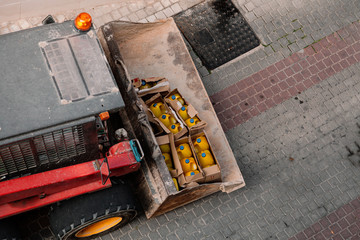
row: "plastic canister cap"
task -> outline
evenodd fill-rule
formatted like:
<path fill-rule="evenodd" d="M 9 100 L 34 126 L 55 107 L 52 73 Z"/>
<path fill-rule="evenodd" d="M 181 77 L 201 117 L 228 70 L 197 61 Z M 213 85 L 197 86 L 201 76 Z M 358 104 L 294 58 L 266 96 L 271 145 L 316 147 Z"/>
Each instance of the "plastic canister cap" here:
<path fill-rule="evenodd" d="M 157 105 L 157 103 L 155 103 L 154 102 L 153 107 L 156 107 Z"/>
<path fill-rule="evenodd" d="M 201 141 L 201 139 L 199 138 L 196 140 L 199 144 Z"/>
<path fill-rule="evenodd" d="M 193 172 L 190 173 L 191 177 L 192 176 L 196 174 Z"/>
<path fill-rule="evenodd" d="M 143 79 L 142 81 L 142 84 L 143 86 L 147 84 L 146 83 Z"/>
<path fill-rule="evenodd" d="M 177 96 L 173 95 L 170 97 L 174 100 L 177 98 L 175 97 Z"/>
<path fill-rule="evenodd" d="M 185 163 L 189 163 L 190 162 L 188 158 L 187 160 L 186 158 Z"/>
<path fill-rule="evenodd" d="M 184 146 L 181 145 L 180 148 L 180 150 L 184 150 Z"/>
<path fill-rule="evenodd" d="M 176 126 L 175 125 L 171 125 L 171 129 L 175 129 Z"/>
<path fill-rule="evenodd" d="M 162 155 L 163 159 L 165 159 L 165 157 L 166 156 Z"/>
<path fill-rule="evenodd" d="M 204 153 L 202 153 L 201 156 L 204 157 L 207 155 Z"/>
<path fill-rule="evenodd" d="M 162 117 L 161 115 L 162 119 L 166 119 L 166 115 L 162 115 Z"/>
<path fill-rule="evenodd" d="M 180 108 L 182 109 L 180 110 L 185 111 L 185 107 L 184 106 Z"/>
<path fill-rule="evenodd" d="M 194 119 L 190 119 L 190 123 L 194 123 Z"/>

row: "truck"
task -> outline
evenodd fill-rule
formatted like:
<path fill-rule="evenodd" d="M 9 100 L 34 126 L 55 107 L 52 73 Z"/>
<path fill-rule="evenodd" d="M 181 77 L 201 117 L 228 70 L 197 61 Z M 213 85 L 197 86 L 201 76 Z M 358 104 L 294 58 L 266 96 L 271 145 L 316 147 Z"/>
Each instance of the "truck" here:
<path fill-rule="evenodd" d="M 49 24 L 0 36 L 1 59 L 0 66 L 1 77 L 0 86 L 0 239 L 22 238 L 13 219 L 25 212 L 51 205 L 49 219 L 52 230 L 59 239 L 93 238 L 124 226 L 136 217 L 138 209 L 142 208 L 148 218 L 157 216 L 216 192 L 221 191 L 229 193 L 245 186 L 244 180 L 204 87 L 181 35 L 173 19 L 150 23 L 135 23 L 118 21 L 107 23 L 96 31 L 91 24 L 91 16 L 82 12 L 75 20 Z M 193 184 L 178 191 L 175 185 L 164 160 L 146 112 L 131 82 L 132 78 L 145 78 L 150 76 L 165 76 L 173 87 L 178 89 L 194 106 L 208 124 L 205 129 L 221 168 L 221 181 Z"/>

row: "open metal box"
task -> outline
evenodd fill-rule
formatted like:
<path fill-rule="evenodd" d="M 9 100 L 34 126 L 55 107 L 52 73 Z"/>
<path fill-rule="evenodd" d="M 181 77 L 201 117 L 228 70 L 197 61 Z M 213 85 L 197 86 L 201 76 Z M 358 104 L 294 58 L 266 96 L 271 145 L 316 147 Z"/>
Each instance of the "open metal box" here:
<path fill-rule="evenodd" d="M 144 150 L 146 158 L 136 176 L 136 190 L 148 218 L 159 215 L 216 192 L 221 191 L 229 193 L 245 186 L 245 183 L 234 156 L 199 75 L 178 29 L 172 18 L 163 21 L 154 23 L 147 23 L 111 22 L 105 25 L 98 31 L 98 35 L 115 77 L 126 105 L 126 110 L 135 133 L 140 140 Z M 172 89 L 177 88 L 182 94 L 198 111 L 200 115 L 208 124 L 205 129 L 221 168 L 222 182 L 203 184 L 190 188 L 186 188 L 179 192 L 176 190 L 166 165 L 162 158 L 160 149 L 157 144 L 144 110 L 137 97 L 131 82 L 131 78 L 143 78 L 161 76 L 168 78 Z"/>

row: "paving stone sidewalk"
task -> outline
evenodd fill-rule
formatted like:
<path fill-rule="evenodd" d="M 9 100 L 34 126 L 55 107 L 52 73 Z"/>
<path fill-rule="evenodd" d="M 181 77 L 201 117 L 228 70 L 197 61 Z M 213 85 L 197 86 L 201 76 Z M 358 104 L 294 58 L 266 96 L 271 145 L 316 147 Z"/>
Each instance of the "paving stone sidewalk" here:
<path fill-rule="evenodd" d="M 253 219 L 252 223 L 261 222 L 266 229 L 265 233 L 259 228 L 260 238 L 265 239 L 275 233 L 277 238 L 286 238 L 308 226 L 355 198 L 359 195 L 359 184 L 360 178 L 359 167 L 349 160 L 346 146 L 356 152 L 357 148 L 355 141 L 359 141 L 359 130 L 356 124 L 359 120 L 359 90 L 351 93 L 355 85 L 359 86 L 359 63 L 323 81 L 319 84 L 261 114 L 227 132 L 227 136 L 236 156 L 247 183 L 247 189 L 244 194 L 252 207 L 245 212 L 251 216 L 251 211 L 257 213 Z M 332 96 L 331 92 L 338 91 L 340 86 L 346 82 L 350 84 L 342 92 Z"/>
<path fill-rule="evenodd" d="M 360 61 L 360 22 L 357 21 L 349 25 L 298 52 L 240 81 L 212 95 L 211 99 L 219 119 L 222 124 L 225 131 L 229 130 L 238 125 L 284 101 L 300 93 L 306 89 Z M 334 96 L 342 90 L 332 93 Z"/>
<path fill-rule="evenodd" d="M 359 19 L 360 19 L 360 5 L 358 0 L 339 1 L 335 0 L 307 0 L 297 1 L 275 0 L 238 0 L 234 2 L 238 7 L 253 29 L 261 41 L 262 45 L 256 49 L 237 59 L 214 70 L 211 74 L 200 64 L 199 60 L 195 60 L 198 64 L 199 71 L 203 77 L 204 84 L 210 96 L 211 95 L 243 79 L 296 52 Z"/>
<path fill-rule="evenodd" d="M 128 0 L 124 0 L 108 5 L 103 5 L 95 7 L 78 9 L 60 12 L 45 12 L 41 15 L 15 21 L 1 22 L 0 25 L 0 34 L 3 34 L 42 25 L 42 21 L 47 15 L 52 15 L 57 22 L 61 22 L 74 19 L 81 11 L 87 12 L 92 16 L 94 28 L 97 28 L 108 22 L 116 20 L 138 22 L 151 22 L 170 17 L 203 1 L 204 0 Z"/>
<path fill-rule="evenodd" d="M 247 184 L 246 188 L 234 192 L 230 194 L 218 193 L 148 221 L 143 214 L 132 223 L 122 229 L 101 238 L 102 239 L 286 239 L 291 238 L 302 239 L 304 233 L 307 238 L 318 236 L 319 231 L 327 239 L 359 239 L 359 212 L 356 200 L 360 194 L 360 167 L 351 155 L 359 150 L 355 142 L 359 143 L 360 104 L 360 66 L 356 54 L 348 52 L 348 42 L 340 29 L 358 24 L 360 4 L 358 0 L 339 1 L 331 0 L 314 0 L 292 1 L 238 0 L 236 4 L 262 41 L 263 46 L 215 70 L 211 74 L 203 68 L 195 53 L 191 52 L 195 63 L 203 77 L 204 83 L 215 104 L 223 100 L 215 98 L 217 93 L 282 60 L 284 64 L 289 61 L 293 64 L 291 76 L 296 80 L 296 84 L 303 83 L 300 93 L 290 94 L 290 85 L 286 90 L 289 94 L 281 100 L 275 100 L 276 93 L 264 98 L 264 102 L 270 99 L 275 102 L 261 110 L 251 116 L 229 126 L 224 123 L 226 134 Z M 94 17 L 96 26 L 115 19 L 144 22 L 171 16 L 201 1 L 164 1 L 124 1 L 117 4 L 90 9 Z M 339 30 L 339 43 L 336 55 L 340 58 L 336 61 L 330 58 L 334 71 L 321 78 L 321 81 L 312 81 L 310 85 L 305 85 L 306 78 L 300 80 L 294 75 L 312 66 L 301 66 L 300 62 L 313 56 L 317 62 L 325 62 L 324 50 L 315 53 L 308 49 L 289 58 L 290 53 L 295 53 L 307 46 L 335 32 Z M 45 217 L 46 211 L 38 214 L 32 223 L 34 230 L 32 239 L 53 239 Z M 35 18 L 0 24 L 0 34 L 37 26 L 46 15 Z M 59 22 L 75 17 L 75 12 L 54 15 Z M 316 66 L 318 70 L 310 73 L 319 77 L 323 69 Z M 336 228 L 326 226 L 323 219 L 328 219 Z M 302 69 L 297 71 L 294 62 L 295 57 Z M 352 54 L 356 63 L 347 56 Z M 314 44 L 315 50 L 322 43 Z M 335 69 L 336 63 L 340 64 L 340 68 Z M 337 214 L 338 220 L 335 220 L 333 213 Z M 345 59 L 346 65 L 340 63 Z M 354 52 L 359 50 L 353 46 Z M 246 111 L 250 112 L 251 105 Z"/>
<path fill-rule="evenodd" d="M 311 226 L 290 239 L 288 240 L 302 240 L 309 239 L 314 240 L 327 239 L 331 238 L 336 239 L 360 239 L 359 233 L 360 225 L 360 196 L 358 198 L 343 206 L 322 219 Z"/>
<path fill-rule="evenodd" d="M 322 219 L 333 212 L 357 198 L 360 194 L 360 167 L 348 158 L 349 152 L 347 148 L 355 152 L 359 150 L 354 141 L 359 142 L 359 135 L 360 110 L 358 106 L 360 102 L 358 91 L 352 91 L 359 86 L 360 64 L 357 63 L 293 97 L 242 124 L 237 126 L 226 133 L 247 183 L 247 187 L 229 194 L 218 193 L 159 217 L 148 220 L 143 216 L 123 229 L 103 238 L 108 239 L 288 239 L 298 234 Z M 352 218 L 351 227 L 353 239 L 357 239 L 359 232 L 358 226 L 359 218 Z M 342 92 L 335 95 L 330 94 L 338 89 L 343 82 L 347 87 Z M 348 227 L 341 229 L 331 228 L 332 232 L 329 239 Z M 357 210 L 352 214 L 358 214 Z"/>

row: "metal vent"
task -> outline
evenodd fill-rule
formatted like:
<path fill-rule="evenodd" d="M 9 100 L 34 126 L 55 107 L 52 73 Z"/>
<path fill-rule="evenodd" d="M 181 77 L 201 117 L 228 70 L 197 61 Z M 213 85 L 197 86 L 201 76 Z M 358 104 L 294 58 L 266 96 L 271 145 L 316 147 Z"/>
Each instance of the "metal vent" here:
<path fill-rule="evenodd" d="M 82 78 L 70 48 L 66 39 L 62 39 L 56 41 L 50 42 L 45 46 L 44 51 L 47 58 L 50 69 L 51 70 L 61 98 L 65 100 L 72 101 L 83 99 L 88 96 L 88 94 L 83 82 Z"/>
<path fill-rule="evenodd" d="M 86 153 L 86 152 L 83 128 L 80 124 L 79 126 L 70 127 L 38 136 L 25 141 L 8 146 L 0 148 L 0 177 L 20 172 L 42 166 L 47 166 L 52 163 L 58 163 Z"/>
<path fill-rule="evenodd" d="M 49 69 L 51 72 L 61 99 L 68 101 L 78 101 L 84 99 L 89 96 L 95 96 L 105 94 L 114 91 L 118 91 L 114 79 L 106 62 L 103 58 L 98 58 L 104 53 L 102 53 L 97 39 L 86 34 L 80 34 L 69 38 L 52 40 L 41 44 L 42 49 L 46 59 Z"/>
<path fill-rule="evenodd" d="M 34 138 L 34 142 L 39 160 L 40 164 L 44 164 L 48 163 L 61 161 L 84 153 L 86 152 L 85 147 L 83 131 L 82 126 L 74 126 L 76 127 L 67 128 L 57 131 L 42 135 Z"/>
<path fill-rule="evenodd" d="M 31 149 L 30 141 L 26 141 L 16 144 L 0 149 L 0 176 L 2 176 L 13 173 L 36 167 L 35 157 Z"/>

